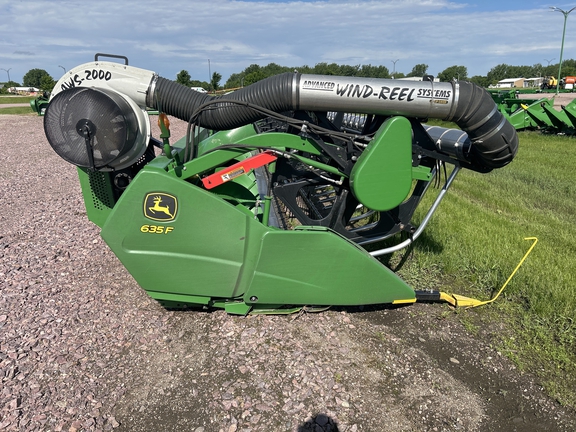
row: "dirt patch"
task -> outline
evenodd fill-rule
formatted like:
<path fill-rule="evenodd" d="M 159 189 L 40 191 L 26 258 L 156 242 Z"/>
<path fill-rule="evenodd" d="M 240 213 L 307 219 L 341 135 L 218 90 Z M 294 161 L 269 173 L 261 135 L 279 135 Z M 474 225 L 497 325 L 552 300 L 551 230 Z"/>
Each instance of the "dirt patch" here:
<path fill-rule="evenodd" d="M 4 205 L 0 220 L 0 430 L 14 431 L 98 431 L 320 431 L 576 431 L 576 415 L 547 397 L 531 375 L 521 373 L 492 347 L 489 330 L 471 335 L 446 305 L 419 304 L 407 307 L 357 308 L 335 309 L 322 313 L 287 316 L 230 316 L 221 311 L 167 311 L 147 297 L 99 237 L 97 228 L 87 221 L 75 170 L 52 151 L 44 138 L 41 118 L 30 116 L 0 116 L 0 199 Z M 185 125 L 172 119 L 174 135 L 183 134 Z"/>

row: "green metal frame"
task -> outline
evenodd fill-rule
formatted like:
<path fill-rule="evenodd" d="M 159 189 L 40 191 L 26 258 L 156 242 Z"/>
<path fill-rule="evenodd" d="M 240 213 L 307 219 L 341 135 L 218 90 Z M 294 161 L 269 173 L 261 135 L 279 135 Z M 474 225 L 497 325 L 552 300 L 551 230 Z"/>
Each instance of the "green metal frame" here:
<path fill-rule="evenodd" d="M 217 132 L 198 144 L 196 158 L 180 164 L 186 143 L 182 139 L 174 146 L 171 157 L 159 156 L 144 166 L 116 202 L 111 189 L 112 179 L 109 174 L 78 169 L 89 218 L 102 228 L 101 236 L 143 289 L 152 297 L 168 307 L 186 306 L 223 308 L 232 314 L 293 312 L 304 306 L 355 305 L 390 303 L 411 303 L 417 300 L 414 290 L 364 249 L 328 228 L 304 226 L 288 231 L 268 226 L 269 199 L 259 195 L 254 174 L 250 172 L 209 191 L 202 187 L 201 178 L 252 155 L 259 147 L 275 148 L 280 153 L 297 149 L 311 157 L 298 156 L 303 162 L 348 181 L 346 173 L 312 158 L 322 153 L 314 141 L 295 135 L 280 133 L 257 134 L 252 124 L 230 131 Z M 425 178 L 429 173 L 411 166 L 411 128 L 408 120 L 398 116 L 385 122 L 353 172 L 353 192 L 382 208 L 394 207 L 406 197 L 414 178 Z M 383 198 L 378 197 L 383 180 L 389 189 L 400 191 Z M 240 146 L 232 148 L 216 148 L 229 142 Z"/>

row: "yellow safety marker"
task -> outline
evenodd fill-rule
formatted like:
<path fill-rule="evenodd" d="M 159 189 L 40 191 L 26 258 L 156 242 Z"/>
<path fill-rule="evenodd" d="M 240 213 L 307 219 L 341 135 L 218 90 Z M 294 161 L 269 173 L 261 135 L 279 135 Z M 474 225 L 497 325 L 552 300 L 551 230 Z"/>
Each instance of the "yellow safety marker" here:
<path fill-rule="evenodd" d="M 414 303 L 418 300 L 415 298 L 411 299 L 400 299 L 394 300 L 393 299 L 392 304 L 409 304 Z"/>
<path fill-rule="evenodd" d="M 440 299 L 449 303 L 455 307 L 462 307 L 471 308 L 487 304 L 493 302 L 498 298 L 512 278 L 526 259 L 539 240 L 535 237 L 528 237 L 523 240 L 535 240 L 517 266 L 495 296 L 489 300 L 483 301 L 455 294 L 448 294 L 440 291 Z"/>

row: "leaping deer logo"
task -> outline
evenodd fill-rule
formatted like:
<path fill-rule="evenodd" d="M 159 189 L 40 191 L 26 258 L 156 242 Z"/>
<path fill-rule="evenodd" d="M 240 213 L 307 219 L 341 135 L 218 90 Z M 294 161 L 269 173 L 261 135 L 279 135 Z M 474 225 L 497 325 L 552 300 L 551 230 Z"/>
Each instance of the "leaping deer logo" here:
<path fill-rule="evenodd" d="M 173 196 L 161 193 L 151 193 L 146 196 L 144 209 L 144 213 L 147 218 L 160 221 L 169 221 L 175 218 L 177 207 L 177 200 Z"/>
<path fill-rule="evenodd" d="M 170 213 L 170 210 L 168 206 L 161 206 L 160 204 L 162 201 L 162 197 L 158 196 L 153 197 L 154 206 L 148 208 L 152 213 L 156 214 L 156 210 L 157 211 L 164 213 L 170 217 L 171 218 L 175 217 Z"/>

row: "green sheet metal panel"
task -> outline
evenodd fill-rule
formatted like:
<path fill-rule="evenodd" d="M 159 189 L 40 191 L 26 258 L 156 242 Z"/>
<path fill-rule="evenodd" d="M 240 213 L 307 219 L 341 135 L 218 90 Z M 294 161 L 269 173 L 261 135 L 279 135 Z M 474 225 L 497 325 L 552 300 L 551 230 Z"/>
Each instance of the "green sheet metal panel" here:
<path fill-rule="evenodd" d="M 366 149 L 361 155 L 351 171 L 350 184 L 354 196 L 367 207 L 374 210 L 385 211 L 396 207 L 404 201 L 409 193 L 412 185 L 412 128 L 410 122 L 405 117 L 393 117 L 384 123 Z"/>
<path fill-rule="evenodd" d="M 102 230 L 102 237 L 143 289 L 149 291 L 188 295 L 230 298 L 242 294 L 237 286 L 249 237 L 249 224 L 252 232 L 265 229 L 249 215 L 222 200 L 218 196 L 171 176 L 165 172 L 145 168 L 136 177 L 119 200 Z M 160 206 L 167 206 L 171 195 L 178 205 L 173 217 L 162 220 L 150 219 L 145 201 L 149 196 L 159 196 L 166 199 Z"/>
<path fill-rule="evenodd" d="M 269 231 L 264 235 L 259 258 L 251 285 L 244 298 L 246 303 L 296 304 L 303 305 L 351 305 L 392 303 L 396 301 L 412 301 L 415 297 L 414 291 L 395 274 L 358 246 L 330 230 L 317 227 L 300 227 L 298 231 Z"/>
<path fill-rule="evenodd" d="M 116 202 L 113 191 L 111 173 L 107 172 L 93 171 L 87 168 L 77 167 L 81 188 L 88 218 L 92 222 L 101 228 L 110 214 Z"/>

